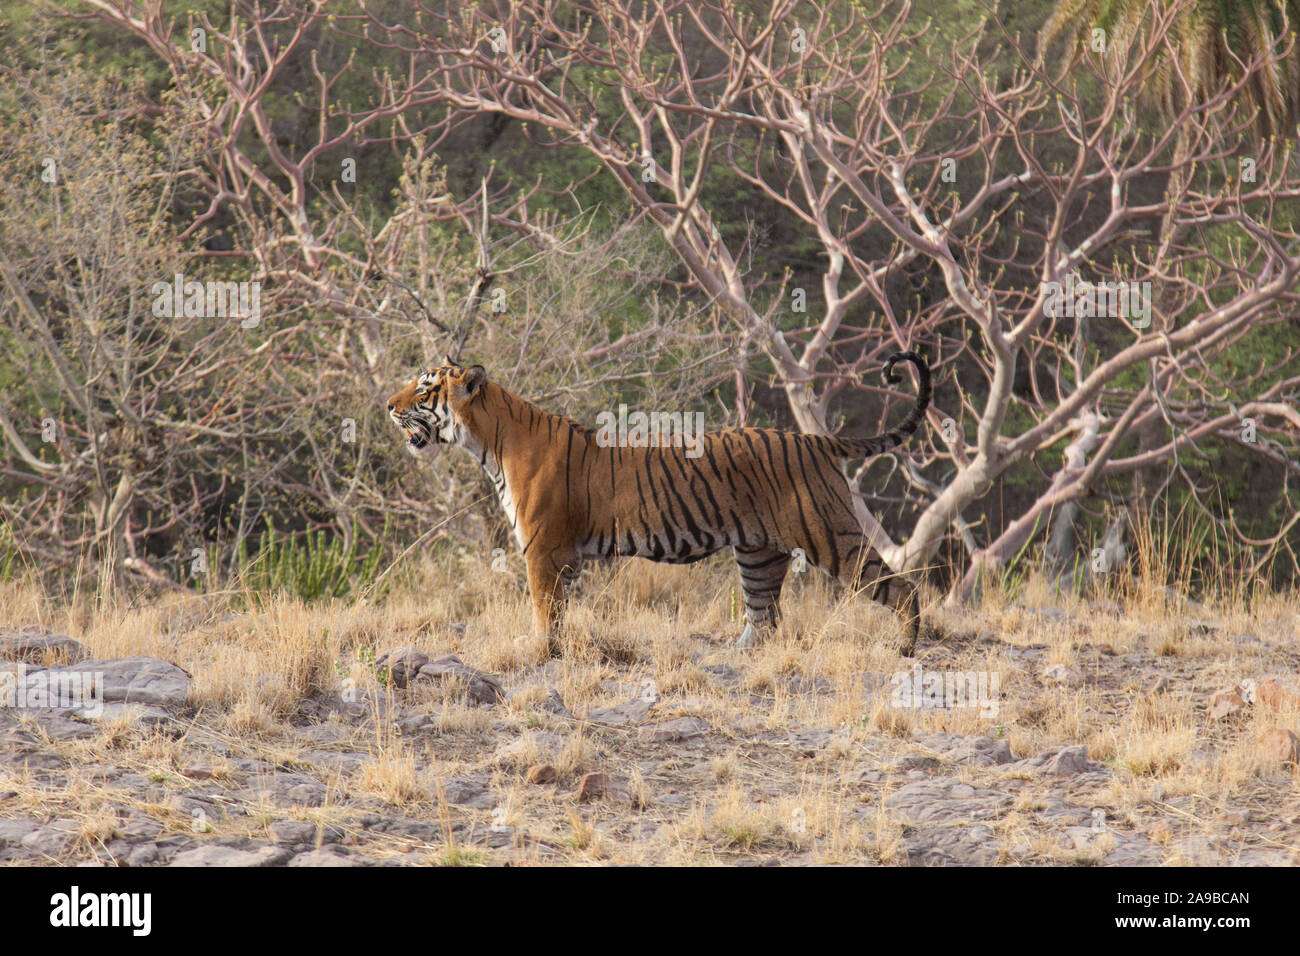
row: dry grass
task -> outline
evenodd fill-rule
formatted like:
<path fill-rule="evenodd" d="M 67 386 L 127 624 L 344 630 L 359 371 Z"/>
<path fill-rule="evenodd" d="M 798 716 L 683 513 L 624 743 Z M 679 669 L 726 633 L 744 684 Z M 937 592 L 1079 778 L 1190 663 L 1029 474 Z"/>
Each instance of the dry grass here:
<path fill-rule="evenodd" d="M 72 821 L 77 835 L 63 859 L 104 858 L 127 817 L 144 816 L 167 832 L 265 839 L 270 819 L 308 819 L 333 827 L 374 856 L 460 866 L 498 861 L 591 863 L 723 863 L 746 857 L 845 863 L 906 863 L 912 825 L 891 812 L 886 797 L 907 778 L 864 778 L 936 732 L 1003 737 L 1020 757 L 1079 742 L 1114 771 L 1109 788 L 1087 795 L 1122 832 L 1140 832 L 1177 862 L 1177 841 L 1215 821 L 1208 807 L 1265 806 L 1259 825 L 1272 847 L 1296 848 L 1299 811 L 1292 770 L 1262 763 L 1254 743 L 1267 729 L 1300 727 L 1296 704 L 1252 709 L 1235 722 L 1210 722 L 1204 705 L 1210 692 L 1274 673 L 1294 683 L 1300 611 L 1296 595 L 1249 595 L 1231 587 L 1203 610 L 1176 612 L 1163 592 L 1130 580 L 1119 587 L 1127 611 L 1108 615 L 1033 578 L 1017 596 L 990 589 L 976 609 L 946 610 L 932 598 L 927 613 L 948 636 L 921 644 L 915 661 L 898 657 L 898 623 L 867 601 L 835 594 L 819 576 L 791 576 L 782 630 L 751 653 L 727 645 L 739 630 L 733 568 L 721 560 L 685 568 L 631 561 L 587 572 L 575 597 L 560 659 L 530 635 L 530 604 L 521 581 L 427 566 L 382 603 L 263 601 L 241 611 L 242 595 L 55 601 L 33 582 L 0 584 L 1 626 L 36 625 L 75 636 L 98 658 L 142 653 L 174 661 L 195 677 L 189 711 L 178 733 L 142 732 L 123 720 L 103 722 L 90 737 L 42 740 L 69 765 L 55 786 L 35 772 L 0 764 L 0 816 Z M 385 650 L 413 644 L 431 656 L 450 654 L 497 676 L 513 696 L 502 707 L 471 707 L 459 695 L 384 687 L 371 664 Z M 1001 785 L 1018 787 L 1014 805 L 994 822 L 1003 862 L 1089 863 L 1103 859 L 1114 841 L 1073 848 L 1036 816 L 1052 793 L 1039 781 L 1012 774 Z M 999 713 L 894 707 L 889 676 L 915 664 L 925 669 L 997 673 L 1002 697 Z M 552 688 L 576 717 L 641 696 L 659 697 L 651 722 L 696 716 L 710 727 L 702 739 L 654 744 L 641 739 L 636 726 L 597 726 L 544 709 Z M 266 776 L 299 771 L 328 784 L 321 806 L 278 806 L 249 797 L 248 759 L 265 762 Z M 303 703 L 344 689 L 363 701 L 360 717 L 327 721 L 341 736 L 327 746 L 302 737 Z M 436 838 L 367 833 L 359 821 L 371 812 L 436 823 Z M 479 775 L 496 807 L 452 803 L 443 783 Z M 595 771 L 617 779 L 615 794 L 580 804 L 574 794 L 584 773 Z M 397 709 L 427 712 L 432 729 L 409 739 L 393 729 Z M 108 765 L 149 782 L 137 790 L 107 786 L 98 775 Z M 939 763 L 938 772 L 987 786 L 997 772 Z M 358 755 L 355 767 L 325 766 L 310 754 L 327 749 Z M 523 776 L 533 764 L 550 764 L 558 776 L 552 785 L 527 784 Z M 1079 675 L 1078 684 L 1047 685 L 1041 673 L 1054 664 Z M 226 794 L 202 812 L 202 832 L 187 797 Z M 1221 628 L 1198 634 L 1188 629 L 1194 618 L 1213 618 Z M 799 734 L 815 730 L 829 735 L 806 753 Z M 25 717 L 19 729 L 41 736 L 42 725 Z M 1151 694 L 1156 674 L 1165 674 L 1170 689 Z M 1184 796 L 1194 809 L 1167 809 Z M 1258 642 L 1228 640 L 1245 630 Z"/>

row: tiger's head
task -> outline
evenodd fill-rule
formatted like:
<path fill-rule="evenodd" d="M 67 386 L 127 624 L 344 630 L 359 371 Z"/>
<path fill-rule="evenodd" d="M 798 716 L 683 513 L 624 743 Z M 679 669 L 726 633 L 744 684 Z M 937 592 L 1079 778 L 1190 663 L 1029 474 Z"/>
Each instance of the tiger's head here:
<path fill-rule="evenodd" d="M 469 436 L 467 407 L 487 381 L 486 370 L 480 365 L 464 367 L 449 358 L 445 365 L 424 372 L 414 381 L 388 399 L 389 415 L 406 436 L 409 450 L 414 454 L 434 443 L 466 446 Z"/>

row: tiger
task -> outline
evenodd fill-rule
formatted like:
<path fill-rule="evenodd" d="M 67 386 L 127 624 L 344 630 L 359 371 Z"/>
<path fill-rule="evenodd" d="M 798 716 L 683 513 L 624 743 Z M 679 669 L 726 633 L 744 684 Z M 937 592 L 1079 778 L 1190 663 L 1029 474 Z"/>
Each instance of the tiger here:
<path fill-rule="evenodd" d="M 463 366 L 449 357 L 443 366 L 429 369 L 388 399 L 388 411 L 415 456 L 433 444 L 458 446 L 475 456 L 492 485 L 525 561 L 535 630 L 554 644 L 561 627 L 568 591 L 585 561 L 632 556 L 676 564 L 694 563 L 729 546 L 739 567 L 746 623 L 734 646 L 751 647 L 779 624 L 783 583 L 795 553 L 856 592 L 869 590 L 871 598 L 895 611 L 904 624 L 903 654 L 912 655 L 921 626 L 918 588 L 906 575 L 890 572 L 878 552 L 870 546 L 855 515 L 843 462 L 886 453 L 902 444 L 921 424 L 931 399 L 930 369 L 918 354 L 904 350 L 888 357 L 882 376 L 888 384 L 901 381 L 894 366 L 906 360 L 918 370 L 919 387 L 913 408 L 898 427 L 871 438 L 844 438 L 749 426 L 699 434 L 689 449 L 682 442 L 628 448 L 564 416 L 548 413 L 489 379 L 483 365 Z"/>

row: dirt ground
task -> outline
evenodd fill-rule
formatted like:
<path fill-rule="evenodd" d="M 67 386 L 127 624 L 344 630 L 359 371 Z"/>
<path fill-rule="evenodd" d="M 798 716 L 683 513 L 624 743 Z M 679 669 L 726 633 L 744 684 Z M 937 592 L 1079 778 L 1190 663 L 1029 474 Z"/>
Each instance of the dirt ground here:
<path fill-rule="evenodd" d="M 103 708 L 0 706 L 0 861 L 8 865 L 355 865 L 442 864 L 1294 865 L 1300 861 L 1300 814 L 1294 731 L 1300 730 L 1300 613 L 1295 596 L 1202 606 L 1165 589 L 1132 587 L 1084 600 L 1055 596 L 1039 581 L 1013 596 L 994 592 L 975 608 L 927 607 L 931 632 L 910 659 L 898 655 L 898 622 L 863 598 L 836 596 L 819 577 L 791 576 L 782 628 L 755 650 L 735 650 L 737 580 L 725 561 L 684 569 L 632 561 L 586 573 L 573 599 L 560 657 L 529 634 L 530 611 L 521 575 L 469 560 L 450 570 L 432 565 L 379 599 L 318 604 L 207 594 L 94 604 L 53 602 L 34 584 L 0 585 L 0 674 L 10 686 L 76 671 L 98 674 Z"/>

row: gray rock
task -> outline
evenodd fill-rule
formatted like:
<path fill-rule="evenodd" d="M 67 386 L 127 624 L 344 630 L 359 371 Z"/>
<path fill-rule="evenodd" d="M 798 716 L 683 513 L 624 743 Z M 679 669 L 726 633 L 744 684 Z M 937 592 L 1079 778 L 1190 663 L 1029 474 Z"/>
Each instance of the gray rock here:
<path fill-rule="evenodd" d="M 924 738 L 921 742 L 922 746 L 942 754 L 951 762 L 970 764 L 976 766 L 986 766 L 1008 764 L 1015 759 L 1010 749 L 1009 742 L 1005 739 L 996 739 L 985 736 L 969 736 L 940 733 Z"/>
<path fill-rule="evenodd" d="M 1095 772 L 1106 772 L 1106 767 L 1102 764 L 1087 760 L 1086 747 L 1078 745 L 1052 749 L 1036 756 L 1011 763 L 1006 765 L 1006 770 L 1027 771 L 1038 774 L 1064 776 Z"/>
<path fill-rule="evenodd" d="M 1046 667 L 1042 672 L 1041 677 L 1043 683 L 1052 686 L 1059 686 L 1072 687 L 1077 686 L 1082 682 L 1082 678 L 1078 671 L 1063 664 L 1057 664 Z"/>
<path fill-rule="evenodd" d="M 126 865 L 132 867 L 144 866 L 158 861 L 160 856 L 160 849 L 154 842 L 133 846 L 125 858 Z"/>
<path fill-rule="evenodd" d="M 297 805 L 309 807 L 318 807 L 324 804 L 328 789 L 322 784 L 316 781 L 307 781 L 293 784 L 277 792 L 276 799 L 278 804 L 282 806 L 290 806 Z"/>
<path fill-rule="evenodd" d="M 319 766 L 349 774 L 354 772 L 371 759 L 365 754 L 324 750 L 310 750 L 302 755 L 303 760 Z"/>
<path fill-rule="evenodd" d="M 1179 841 L 1173 848 L 1183 863 L 1200 866 L 1219 865 L 1226 862 L 1222 856 L 1221 849 L 1224 839 L 1220 834 L 1195 834 Z"/>
<path fill-rule="evenodd" d="M 50 824 L 39 828 L 29 833 L 21 839 L 20 844 L 24 850 L 49 858 L 58 858 L 72 849 L 78 841 L 81 827 L 76 821 L 66 820 L 57 820 Z"/>
<path fill-rule="evenodd" d="M 430 714 L 422 712 L 408 713 L 395 721 L 395 726 L 403 736 L 413 736 L 421 734 L 433 734 L 437 732 L 438 726 L 437 718 Z"/>
<path fill-rule="evenodd" d="M 21 844 L 23 839 L 38 829 L 40 825 L 35 821 L 25 818 L 0 818 L 0 849 L 11 846 L 17 846 Z"/>
<path fill-rule="evenodd" d="M 58 741 L 89 738 L 97 735 L 97 729 L 82 720 L 75 719 L 76 716 L 82 716 L 79 710 L 70 710 L 58 708 L 47 708 L 36 710 L 30 709 L 26 711 L 40 722 L 42 729 L 51 740 Z"/>
<path fill-rule="evenodd" d="M 176 867 L 260 867 L 281 865 L 290 859 L 290 852 L 282 848 L 271 846 L 264 846 L 256 850 L 247 850 L 210 844 L 178 853 L 171 861 L 169 866 Z"/>
<path fill-rule="evenodd" d="M 298 854 L 288 863 L 288 867 L 353 867 L 366 865 L 365 861 L 357 856 L 337 847 L 314 850 Z"/>
<path fill-rule="evenodd" d="M 285 820 L 277 820 L 270 824 L 269 829 L 273 842 L 280 844 L 304 844 L 315 843 L 318 831 L 317 825 L 309 821 Z"/>
<path fill-rule="evenodd" d="M 350 739 L 354 732 L 352 728 L 333 724 L 316 724 L 299 728 L 297 734 L 317 744 L 333 744 Z"/>
<path fill-rule="evenodd" d="M 160 707 L 137 703 L 112 702 L 96 708 L 81 708 L 76 712 L 88 720 L 100 723 L 123 720 L 133 726 L 145 729 L 151 729 L 165 726 L 173 722 L 172 716 Z"/>
<path fill-rule="evenodd" d="M 925 866 L 986 866 L 997 862 L 1001 844 L 995 838 L 995 832 L 986 824 L 975 824 L 968 826 L 951 826 L 928 828 L 915 831 L 905 837 L 904 844 L 908 852 L 909 864 Z"/>
<path fill-rule="evenodd" d="M 730 687 L 740 682 L 742 678 L 742 673 L 730 665 L 723 663 L 708 665 L 704 665 L 701 669 L 708 674 L 715 681 L 725 687 Z"/>
<path fill-rule="evenodd" d="M 464 683 L 469 700 L 478 704 L 492 705 L 505 700 L 505 694 L 501 684 L 496 677 L 466 665 L 456 655 L 448 655 L 429 662 L 419 669 L 417 678 L 444 684 Z"/>
<path fill-rule="evenodd" d="M 429 656 L 415 647 L 399 647 L 384 652 L 375 660 L 375 669 L 381 680 L 389 679 L 392 685 L 400 688 L 405 687 L 429 661 Z"/>
<path fill-rule="evenodd" d="M 565 703 L 558 691 L 554 688 L 550 688 L 547 697 L 540 706 L 543 711 L 567 718 L 573 718 L 575 716 Z"/>
<path fill-rule="evenodd" d="M 486 778 L 450 778 L 441 781 L 442 794 L 448 804 L 462 805 L 474 808 L 485 808 L 495 805 L 495 799 L 489 792 Z"/>
<path fill-rule="evenodd" d="M 0 659 L 12 660 L 43 666 L 47 661 L 56 660 L 65 664 L 75 664 L 85 659 L 88 654 L 84 645 L 66 635 L 60 634 L 32 632 L 0 633 Z"/>
<path fill-rule="evenodd" d="M 114 702 L 137 703 L 166 708 L 179 708 L 186 704 L 191 685 L 190 675 L 178 666 L 154 657 L 135 656 L 122 658 L 86 660 L 74 665 L 54 667 L 29 674 L 26 681 L 29 695 L 38 691 L 49 693 L 61 687 L 93 688 L 95 699 L 108 703 Z"/>
<path fill-rule="evenodd" d="M 638 732 L 639 739 L 645 742 L 655 743 L 676 742 L 700 736 L 708 732 L 709 726 L 707 722 L 696 716 L 685 716 L 680 718 L 641 728 Z"/>
<path fill-rule="evenodd" d="M 1163 850 L 1144 836 L 1118 833 L 1114 831 L 1109 831 L 1114 841 L 1114 847 L 1106 856 L 1104 862 L 1110 866 L 1156 866 L 1162 863 L 1165 855 Z"/>
<path fill-rule="evenodd" d="M 647 718 L 657 702 L 657 698 L 646 698 L 642 697 L 632 699 L 609 708 L 599 708 L 588 713 L 587 720 L 610 724 L 619 725 L 639 722 Z"/>
<path fill-rule="evenodd" d="M 1012 798 L 1005 794 L 990 790 L 979 790 L 950 776 L 917 781 L 904 785 L 886 797 L 885 804 L 906 821 L 915 824 L 967 825 L 972 822 L 993 819 L 1000 816 L 1012 804 Z"/>
<path fill-rule="evenodd" d="M 834 689 L 831 682 L 821 677 L 809 677 L 802 675 L 791 675 L 787 680 L 787 689 L 789 693 L 796 695 L 815 695 L 829 693 Z"/>
<path fill-rule="evenodd" d="M 812 757 L 827 747 L 836 736 L 846 736 L 843 732 L 831 729 L 814 728 L 800 731 L 791 734 L 786 738 L 791 747 L 803 756 Z"/>

